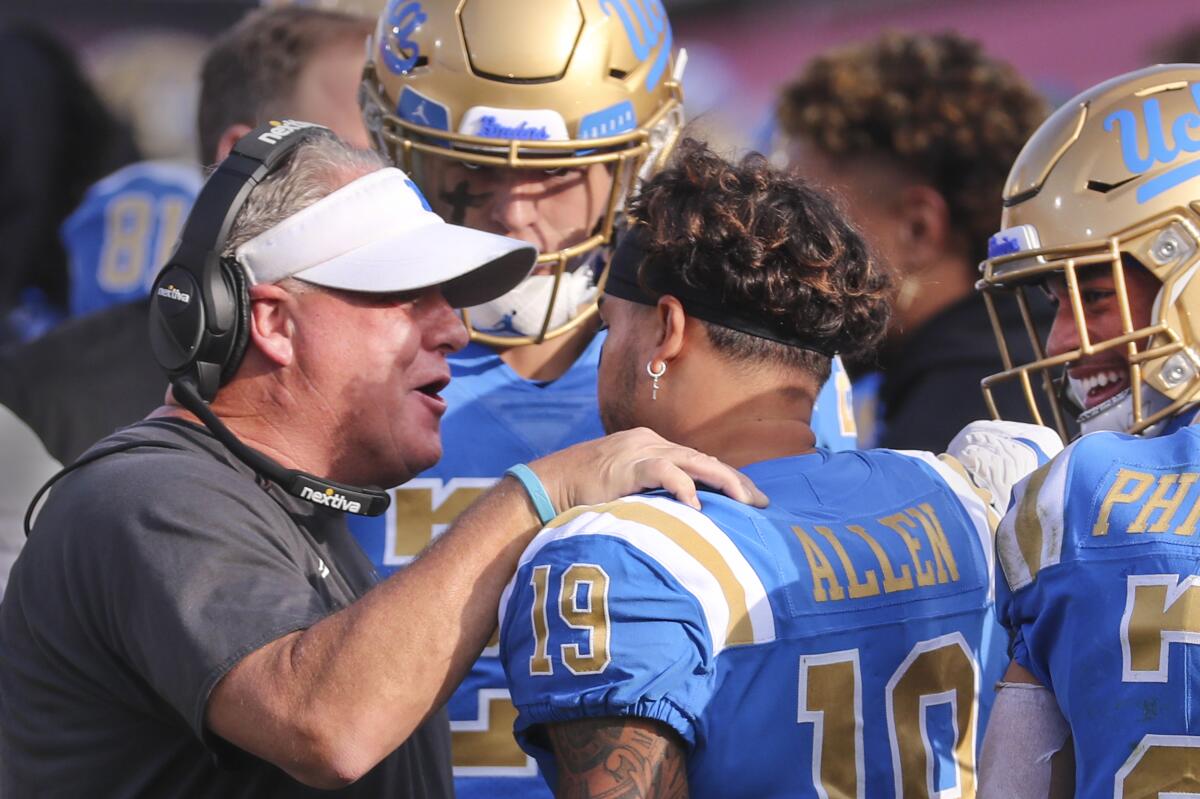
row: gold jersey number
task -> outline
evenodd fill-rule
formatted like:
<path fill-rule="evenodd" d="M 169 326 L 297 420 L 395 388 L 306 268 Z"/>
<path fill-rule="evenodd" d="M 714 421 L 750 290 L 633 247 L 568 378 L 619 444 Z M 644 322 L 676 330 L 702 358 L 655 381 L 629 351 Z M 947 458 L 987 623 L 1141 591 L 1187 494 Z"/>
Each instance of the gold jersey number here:
<path fill-rule="evenodd" d="M 1169 656 L 1171 643 L 1200 644 L 1200 576 L 1159 575 L 1128 575 L 1126 604 L 1120 627 L 1123 662 L 1122 682 L 1169 682 Z M 1115 775 L 1114 799 L 1130 799 L 1145 797 L 1200 795 L 1200 736 L 1146 734 Z"/>
<path fill-rule="evenodd" d="M 951 795 L 968 799 L 976 795 L 975 756 L 978 666 L 965 640 L 958 632 L 916 644 L 891 676 L 886 686 L 887 724 L 896 796 L 919 799 Z M 817 794 L 824 799 L 866 799 L 863 732 L 862 688 L 858 649 L 800 657 L 798 724 L 813 724 L 812 781 Z M 934 782 L 933 746 L 924 721 L 927 709 L 936 704 L 949 704 L 956 734 L 953 749 L 956 785 L 947 792 L 939 793 Z"/>

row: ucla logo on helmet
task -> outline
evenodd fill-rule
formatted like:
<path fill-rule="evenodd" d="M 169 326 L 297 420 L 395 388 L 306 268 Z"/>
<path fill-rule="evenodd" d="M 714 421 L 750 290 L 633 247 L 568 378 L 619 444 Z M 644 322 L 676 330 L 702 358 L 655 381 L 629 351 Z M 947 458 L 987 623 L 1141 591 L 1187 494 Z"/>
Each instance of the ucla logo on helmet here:
<path fill-rule="evenodd" d="M 410 0 L 390 0 L 384 15 L 386 22 L 386 35 L 382 37 L 379 47 L 380 56 L 389 70 L 396 74 L 403 74 L 412 70 L 416 65 L 420 56 L 420 46 L 410 37 L 428 20 L 428 16 L 423 10 L 421 3 Z"/>
<path fill-rule="evenodd" d="M 647 77 L 647 89 L 651 91 L 656 88 L 665 72 L 673 42 L 672 31 L 664 8 L 660 0 L 600 0 L 599 5 L 610 18 L 615 13 L 620 21 L 636 58 L 643 62 L 654 55 L 654 61 Z"/>
<path fill-rule="evenodd" d="M 1143 100 L 1139 114 L 1127 109 L 1114 110 L 1103 122 L 1105 132 L 1117 132 L 1124 166 L 1135 175 L 1143 174 L 1158 166 L 1173 164 L 1181 154 L 1200 151 L 1200 82 L 1188 86 L 1196 112 L 1185 112 L 1170 120 L 1164 120 L 1159 99 L 1152 96 Z M 1187 181 L 1200 175 L 1200 159 L 1193 159 L 1152 178 L 1137 186 L 1136 201 L 1141 204 Z M 1169 129 L 1171 145 L 1166 138 Z"/>

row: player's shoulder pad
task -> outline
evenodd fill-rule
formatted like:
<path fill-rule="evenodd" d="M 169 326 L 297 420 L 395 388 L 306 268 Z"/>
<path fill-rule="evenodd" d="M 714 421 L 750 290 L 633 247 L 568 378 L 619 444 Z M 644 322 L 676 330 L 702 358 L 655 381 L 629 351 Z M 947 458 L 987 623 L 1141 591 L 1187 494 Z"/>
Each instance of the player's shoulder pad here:
<path fill-rule="evenodd" d="M 1043 426 L 1008 421 L 982 420 L 970 423 L 959 432 L 949 444 L 946 455 L 958 462 L 974 485 L 989 495 L 992 508 L 1001 516 L 1008 510 L 1013 489 L 1017 483 L 1063 450 L 1063 444 L 1056 431 Z"/>
<path fill-rule="evenodd" d="M 932 470 L 951 490 L 976 522 L 988 540 L 1009 505 L 1012 491 L 1017 482 L 1060 451 L 1062 444 L 1057 434 L 1048 428 L 1021 423 L 997 421 L 977 421 L 969 424 L 951 440 L 946 452 L 936 456 L 926 451 L 902 450 L 897 453 L 921 462 Z"/>
<path fill-rule="evenodd" d="M 1085 436 L 1074 441 L 1045 464 L 1039 467 L 1015 486 L 1010 507 L 997 529 L 997 556 L 1011 591 L 1020 590 L 1033 582 L 1040 571 L 1061 561 L 1066 503 L 1070 490 L 1068 480 L 1076 463 L 1086 462 L 1094 441 L 1088 442 L 1094 436 Z"/>
<path fill-rule="evenodd" d="M 727 533 L 701 512 L 663 496 L 630 496 L 606 504 L 576 507 L 555 518 L 533 539 L 521 557 L 514 577 L 502 594 L 499 615 L 502 625 L 518 577 L 529 564 L 556 563 L 563 542 L 572 542 L 572 559 L 594 538 L 618 539 L 658 570 L 667 575 L 695 597 L 701 607 L 712 638 L 714 655 L 726 647 L 767 642 L 775 639 L 775 623 L 765 582 Z"/>

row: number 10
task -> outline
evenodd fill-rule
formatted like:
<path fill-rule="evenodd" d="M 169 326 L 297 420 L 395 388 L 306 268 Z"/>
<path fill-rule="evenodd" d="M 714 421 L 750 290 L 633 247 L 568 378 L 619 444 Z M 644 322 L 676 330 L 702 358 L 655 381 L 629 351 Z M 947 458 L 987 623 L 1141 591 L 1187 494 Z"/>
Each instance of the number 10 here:
<path fill-rule="evenodd" d="M 888 681 L 886 691 L 888 731 L 896 796 L 917 799 L 969 799 L 975 796 L 975 765 L 977 664 L 961 634 L 955 633 L 916 644 Z M 812 780 L 821 799 L 865 799 L 865 779 L 861 674 L 858 649 L 800 657 L 798 723 L 813 724 Z M 955 736 L 954 751 L 956 785 L 940 792 L 935 785 L 935 757 L 925 720 L 927 708 L 940 704 L 950 704 Z"/>

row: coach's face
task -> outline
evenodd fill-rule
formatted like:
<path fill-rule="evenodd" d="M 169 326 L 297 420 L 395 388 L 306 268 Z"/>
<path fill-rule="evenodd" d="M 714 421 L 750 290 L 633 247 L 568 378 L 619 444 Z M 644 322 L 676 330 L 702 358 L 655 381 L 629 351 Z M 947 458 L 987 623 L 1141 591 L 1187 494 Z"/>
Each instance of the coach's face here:
<path fill-rule="evenodd" d="M 447 403 L 438 395 L 451 378 L 446 356 L 467 344 L 467 334 L 459 318 L 437 288 L 412 293 L 379 295 L 325 290 L 304 291 L 296 296 L 295 359 L 307 401 L 317 403 L 318 418 L 328 419 L 323 429 L 304 431 L 337 454 L 332 465 L 333 478 L 348 483 L 392 487 L 433 465 L 441 456 L 439 425 Z"/>

